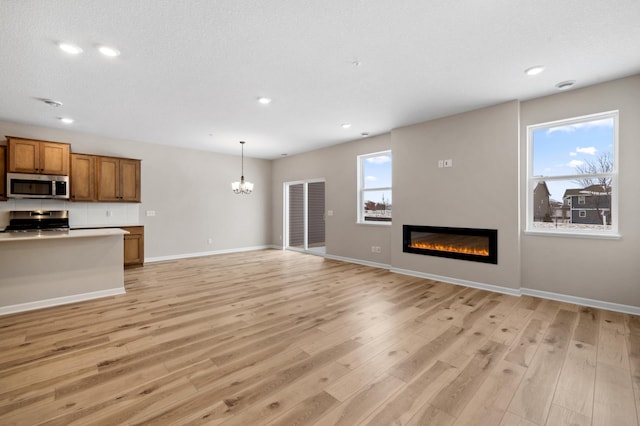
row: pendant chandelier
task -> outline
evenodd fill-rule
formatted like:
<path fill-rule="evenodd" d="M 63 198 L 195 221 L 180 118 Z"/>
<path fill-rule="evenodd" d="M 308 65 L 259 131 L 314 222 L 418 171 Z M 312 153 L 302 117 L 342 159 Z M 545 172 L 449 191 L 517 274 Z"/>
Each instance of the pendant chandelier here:
<path fill-rule="evenodd" d="M 232 189 L 235 194 L 250 194 L 253 189 L 253 183 L 245 181 L 243 168 L 243 150 L 245 141 L 240 141 L 242 149 L 241 166 L 241 177 L 240 181 L 233 182 L 231 185 Z"/>

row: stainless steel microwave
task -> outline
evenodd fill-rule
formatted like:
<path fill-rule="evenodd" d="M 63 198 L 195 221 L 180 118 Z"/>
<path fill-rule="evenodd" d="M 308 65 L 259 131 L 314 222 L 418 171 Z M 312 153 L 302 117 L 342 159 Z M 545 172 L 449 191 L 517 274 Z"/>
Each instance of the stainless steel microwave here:
<path fill-rule="evenodd" d="M 67 176 L 14 173 L 7 173 L 7 197 L 12 198 L 41 198 L 64 199 L 69 199 L 69 177 Z"/>

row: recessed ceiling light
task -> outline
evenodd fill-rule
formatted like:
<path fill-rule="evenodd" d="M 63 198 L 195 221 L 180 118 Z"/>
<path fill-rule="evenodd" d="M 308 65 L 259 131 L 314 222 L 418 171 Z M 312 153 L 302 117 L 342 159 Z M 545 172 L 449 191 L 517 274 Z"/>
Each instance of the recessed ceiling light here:
<path fill-rule="evenodd" d="M 529 76 L 532 76 L 537 75 L 543 72 L 545 68 L 545 67 L 541 65 L 537 65 L 529 68 L 524 71 L 525 74 Z"/>
<path fill-rule="evenodd" d="M 361 135 L 363 137 L 368 137 L 369 135 L 370 134 L 366 132 L 362 132 Z"/>
<path fill-rule="evenodd" d="M 272 99 L 265 97 L 258 97 L 257 99 L 259 103 L 263 104 L 264 105 L 270 104 L 272 101 Z"/>
<path fill-rule="evenodd" d="M 58 118 L 62 123 L 67 124 L 71 124 L 75 121 L 73 119 L 65 117 L 58 117 Z"/>
<path fill-rule="evenodd" d="M 58 43 L 58 47 L 65 52 L 71 54 L 76 55 L 82 53 L 83 51 L 81 48 L 75 45 L 69 43 L 61 42 L 62 43 Z"/>
<path fill-rule="evenodd" d="M 111 47 L 103 45 L 102 45 L 98 47 L 99 52 L 106 56 L 111 57 L 116 57 L 120 55 L 120 51 L 118 49 Z"/>
<path fill-rule="evenodd" d="M 566 90 L 572 87 L 576 82 L 575 80 L 566 80 L 568 81 L 563 81 L 559 83 L 556 84 L 556 88 L 557 88 L 560 90 Z"/>
<path fill-rule="evenodd" d="M 351 127 L 351 124 L 349 123 L 345 123 L 341 124 L 341 126 L 343 129 L 347 129 Z"/>

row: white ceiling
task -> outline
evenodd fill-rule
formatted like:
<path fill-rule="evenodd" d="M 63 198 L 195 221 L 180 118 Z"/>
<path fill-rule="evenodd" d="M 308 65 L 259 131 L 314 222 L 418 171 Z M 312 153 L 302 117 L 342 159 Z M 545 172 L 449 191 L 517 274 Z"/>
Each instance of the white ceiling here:
<path fill-rule="evenodd" d="M 248 157 L 276 158 L 360 138 L 362 131 L 374 135 L 402 126 L 513 99 L 527 99 L 557 92 L 555 84 L 564 80 L 577 80 L 576 88 L 640 72 L 640 0 L 229 0 L 0 0 L 0 119 L 68 129 L 119 138 L 237 154 L 240 140 L 246 140 L 245 152 Z M 123 53 L 117 58 L 104 58 L 94 47 L 102 43 L 113 45 Z M 56 42 L 71 41 L 85 50 L 75 57 L 58 50 Z M 524 69 L 541 63 L 547 70 L 534 78 L 524 75 Z M 63 107 L 53 108 L 36 99 L 47 98 L 63 101 Z M 55 118 L 62 116 L 73 117 L 73 125 L 64 125 Z M 274 100 L 266 107 L 255 100 L 262 95 Z M 341 123 L 352 123 L 350 129 L 342 129 Z"/>

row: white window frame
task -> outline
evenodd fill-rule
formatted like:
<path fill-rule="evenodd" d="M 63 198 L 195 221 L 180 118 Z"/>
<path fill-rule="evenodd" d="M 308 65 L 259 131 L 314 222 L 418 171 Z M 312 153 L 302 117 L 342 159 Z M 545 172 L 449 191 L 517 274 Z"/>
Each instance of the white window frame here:
<path fill-rule="evenodd" d="M 619 157 L 619 110 L 605 112 L 542 123 L 527 126 L 527 167 L 526 182 L 527 180 L 525 234 L 558 236 L 617 239 L 622 238 L 618 232 L 619 226 L 619 186 L 618 179 Z M 534 131 L 545 128 L 554 127 L 598 120 L 606 118 L 613 118 L 613 151 L 612 155 L 613 169 L 611 173 L 586 175 L 590 177 L 610 177 L 612 190 L 611 197 L 611 216 L 612 224 L 609 229 L 601 230 L 545 229 L 533 228 L 533 191 L 536 185 L 541 181 L 568 180 L 584 178 L 585 174 L 556 176 L 533 176 L 533 135 Z"/>
<path fill-rule="evenodd" d="M 381 156 L 384 155 L 391 155 L 391 168 L 393 171 L 393 162 L 392 149 L 378 152 L 360 155 L 357 158 L 357 170 L 358 178 L 357 187 L 358 191 L 357 202 L 357 223 L 375 226 L 392 226 L 393 216 L 391 221 L 382 221 L 378 222 L 374 221 L 364 221 L 364 201 L 366 192 L 387 190 L 392 193 L 392 186 L 388 187 L 372 187 L 364 189 L 365 176 L 364 175 L 364 163 L 368 158 Z"/>
<path fill-rule="evenodd" d="M 586 204 L 586 200 L 585 196 L 578 196 L 578 202 L 579 206 L 581 204 Z"/>
<path fill-rule="evenodd" d="M 578 210 L 578 216 L 581 218 L 586 218 L 587 214 L 586 216 L 586 210 Z"/>

